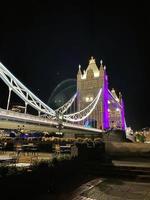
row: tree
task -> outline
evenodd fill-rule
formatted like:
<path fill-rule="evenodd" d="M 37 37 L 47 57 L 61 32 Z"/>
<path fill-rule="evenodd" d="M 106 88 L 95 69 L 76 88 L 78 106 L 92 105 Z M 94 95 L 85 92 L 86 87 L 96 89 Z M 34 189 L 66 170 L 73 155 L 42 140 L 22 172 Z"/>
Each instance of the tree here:
<path fill-rule="evenodd" d="M 136 136 L 136 141 L 139 142 L 144 143 L 146 138 L 145 138 L 144 134 L 138 133 Z"/>

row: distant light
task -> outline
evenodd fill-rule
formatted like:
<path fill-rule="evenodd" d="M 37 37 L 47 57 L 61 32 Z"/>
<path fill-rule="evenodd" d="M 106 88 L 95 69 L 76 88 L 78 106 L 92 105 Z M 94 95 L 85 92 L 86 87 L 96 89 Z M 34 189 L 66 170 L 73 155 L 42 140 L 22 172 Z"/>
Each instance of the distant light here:
<path fill-rule="evenodd" d="M 59 119 L 63 119 L 63 116 L 61 115 L 59 115 Z"/>
<path fill-rule="evenodd" d="M 108 104 L 110 104 L 110 101 L 108 99 Z"/>
<path fill-rule="evenodd" d="M 56 132 L 56 135 L 62 135 L 64 133 L 60 132 Z"/>

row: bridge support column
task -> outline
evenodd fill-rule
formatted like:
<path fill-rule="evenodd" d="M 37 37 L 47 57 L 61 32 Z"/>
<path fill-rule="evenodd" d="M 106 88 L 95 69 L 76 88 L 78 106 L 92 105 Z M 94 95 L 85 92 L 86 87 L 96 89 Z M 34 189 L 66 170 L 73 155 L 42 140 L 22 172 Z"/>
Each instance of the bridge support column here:
<path fill-rule="evenodd" d="M 7 111 L 9 108 L 10 100 L 11 96 L 11 92 L 12 90 L 9 86 L 9 91 L 7 103 Z"/>
<path fill-rule="evenodd" d="M 24 112 L 26 115 L 27 111 L 27 107 L 28 103 L 26 101 L 25 103 L 25 112 Z"/>
<path fill-rule="evenodd" d="M 41 111 L 38 111 L 38 115 L 40 118 L 41 112 Z M 39 105 L 41 109 L 41 104 L 39 104 Z"/>

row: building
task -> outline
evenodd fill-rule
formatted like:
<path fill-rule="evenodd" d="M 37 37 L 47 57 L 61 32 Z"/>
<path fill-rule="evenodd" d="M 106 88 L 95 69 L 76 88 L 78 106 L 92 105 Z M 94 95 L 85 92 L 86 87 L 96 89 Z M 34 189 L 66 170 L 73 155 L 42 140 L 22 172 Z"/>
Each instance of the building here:
<path fill-rule="evenodd" d="M 81 67 L 79 64 L 79 69 L 77 75 L 77 92 L 78 90 L 77 105 L 78 111 L 83 109 L 89 105 L 94 99 L 97 95 L 101 87 L 102 88 L 103 88 L 102 94 L 100 100 L 97 105 L 90 117 L 83 122 L 85 126 L 93 127 L 101 129 L 109 129 L 113 128 L 120 129 L 125 129 L 124 107 L 121 93 L 119 93 L 118 97 L 114 89 L 110 90 L 109 92 L 108 85 L 108 77 L 106 71 L 106 66 L 104 66 L 102 60 L 100 62 L 100 66 L 98 67 L 93 56 L 89 61 L 88 67 L 83 71 L 82 72 Z"/>

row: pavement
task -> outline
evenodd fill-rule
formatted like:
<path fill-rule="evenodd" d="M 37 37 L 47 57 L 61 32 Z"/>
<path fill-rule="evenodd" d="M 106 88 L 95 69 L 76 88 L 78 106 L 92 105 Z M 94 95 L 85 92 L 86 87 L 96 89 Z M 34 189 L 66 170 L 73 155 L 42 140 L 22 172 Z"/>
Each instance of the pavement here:
<path fill-rule="evenodd" d="M 108 177 L 95 179 L 82 185 L 74 191 L 72 192 L 70 200 L 129 200 L 150 200 L 150 163 L 148 159 L 134 159 L 130 160 L 112 160 L 112 166 L 118 167 L 115 169 L 122 169 L 122 171 L 118 171 L 116 174 L 115 178 L 108 175 Z M 120 176 L 125 173 L 127 173 L 126 179 Z M 137 173 L 134 179 L 130 177 L 136 172 L 138 172 Z M 113 170 L 110 167 L 109 170 Z M 124 171 L 126 168 L 127 172 Z"/>
<path fill-rule="evenodd" d="M 146 200 L 150 200 L 150 183 L 137 182 L 131 181 L 126 181 L 118 179 L 95 179 L 93 183 L 89 182 L 81 186 L 75 191 L 73 193 L 73 197 L 70 199 L 73 200 L 142 200 L 140 199 Z"/>
<path fill-rule="evenodd" d="M 92 199 L 89 197 L 84 196 L 83 193 L 88 191 L 92 189 L 97 185 L 101 183 L 103 180 L 104 179 L 100 179 L 99 178 L 95 179 L 86 183 L 82 185 L 74 191 L 71 195 L 71 200 L 95 200 L 93 199 Z"/>

